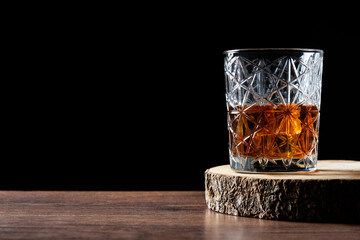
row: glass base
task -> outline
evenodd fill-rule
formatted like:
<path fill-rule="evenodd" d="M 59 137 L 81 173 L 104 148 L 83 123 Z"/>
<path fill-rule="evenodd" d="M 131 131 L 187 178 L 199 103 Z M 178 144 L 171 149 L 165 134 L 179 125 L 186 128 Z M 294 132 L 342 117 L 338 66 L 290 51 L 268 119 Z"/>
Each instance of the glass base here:
<path fill-rule="evenodd" d="M 303 172 L 308 172 L 316 170 L 317 160 L 317 156 L 313 155 L 314 156 L 310 156 L 300 159 L 271 159 L 263 158 L 257 159 L 246 157 L 240 157 L 236 158 L 231 156 L 230 159 L 230 165 L 233 170 L 243 172 Z"/>

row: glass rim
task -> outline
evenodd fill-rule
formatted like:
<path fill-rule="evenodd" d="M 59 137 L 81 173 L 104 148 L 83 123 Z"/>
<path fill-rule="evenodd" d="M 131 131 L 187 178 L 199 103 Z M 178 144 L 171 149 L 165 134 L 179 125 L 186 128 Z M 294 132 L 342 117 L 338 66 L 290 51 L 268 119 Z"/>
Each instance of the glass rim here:
<path fill-rule="evenodd" d="M 244 48 L 240 49 L 236 49 L 228 50 L 223 51 L 223 54 L 233 53 L 240 52 L 249 52 L 256 51 L 263 52 L 267 51 L 278 52 L 284 51 L 285 53 L 286 51 L 293 52 L 318 52 L 322 54 L 323 54 L 324 51 L 321 49 L 302 48 L 301 48 Z"/>

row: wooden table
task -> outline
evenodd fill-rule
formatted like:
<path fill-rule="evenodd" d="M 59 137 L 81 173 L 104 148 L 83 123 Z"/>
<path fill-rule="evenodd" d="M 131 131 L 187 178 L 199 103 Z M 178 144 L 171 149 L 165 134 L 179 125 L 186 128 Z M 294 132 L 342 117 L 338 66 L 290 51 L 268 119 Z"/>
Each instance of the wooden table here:
<path fill-rule="evenodd" d="M 308 240 L 313 239 L 360 239 L 360 225 L 352 224 L 317 223 L 275 221 L 241 217 L 221 214 L 207 209 L 204 198 L 204 192 L 200 191 L 190 192 L 83 192 L 35 191 L 31 192 L 17 191 L 0 191 L 0 239 L 137 239 L 263 239 L 269 240 L 294 239 Z"/>

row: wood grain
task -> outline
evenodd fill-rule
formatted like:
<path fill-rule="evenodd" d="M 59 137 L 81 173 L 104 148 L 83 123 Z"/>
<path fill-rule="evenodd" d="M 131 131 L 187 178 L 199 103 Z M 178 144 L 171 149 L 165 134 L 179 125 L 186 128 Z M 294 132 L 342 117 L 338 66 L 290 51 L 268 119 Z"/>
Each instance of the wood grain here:
<path fill-rule="evenodd" d="M 333 160 L 329 161 L 319 161 L 319 170 L 314 172 L 306 173 L 241 173 L 233 171 L 228 164 L 208 169 L 205 173 L 205 191 L 206 203 L 210 209 L 218 212 L 241 216 L 280 220 L 307 221 L 332 222 L 345 222 L 360 223 L 360 161 L 344 161 Z"/>
<path fill-rule="evenodd" d="M 47 192 L 35 191 L 31 192 L 19 191 L 0 191 L 0 239 L 266 239 L 270 240 L 293 239 L 347 239 L 351 240 L 360 239 L 360 225 L 275 221 L 252 218 L 245 218 L 217 213 L 206 208 L 203 191 L 195 192 Z"/>

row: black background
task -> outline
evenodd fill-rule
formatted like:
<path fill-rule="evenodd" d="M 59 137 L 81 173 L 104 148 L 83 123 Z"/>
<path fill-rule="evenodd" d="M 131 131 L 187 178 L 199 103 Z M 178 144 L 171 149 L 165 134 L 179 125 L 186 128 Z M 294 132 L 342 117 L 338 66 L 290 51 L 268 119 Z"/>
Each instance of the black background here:
<path fill-rule="evenodd" d="M 0 178 L 0 189 L 92 190 L 203 190 L 203 172 L 210 167 L 228 163 L 225 94 L 222 51 L 230 49 L 260 47 L 282 47 L 319 48 L 325 50 L 319 149 L 319 159 L 358 159 L 358 85 L 358 34 L 357 18 L 345 9 L 339 9 L 336 14 L 328 12 L 323 8 L 305 7 L 294 12 L 292 7 L 273 11 L 265 7 L 260 10 L 257 6 L 184 6 L 176 5 L 142 6 L 93 6 L 67 7 L 62 11 L 41 11 L 14 24 L 7 49 L 10 53 L 7 63 L 9 87 L 4 89 L 4 110 L 2 171 Z"/>

